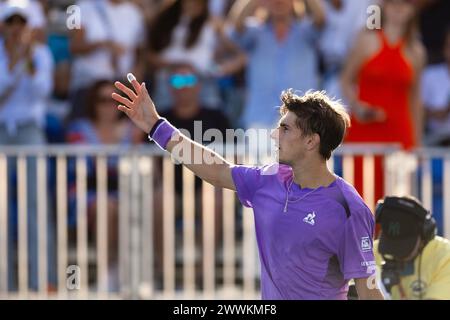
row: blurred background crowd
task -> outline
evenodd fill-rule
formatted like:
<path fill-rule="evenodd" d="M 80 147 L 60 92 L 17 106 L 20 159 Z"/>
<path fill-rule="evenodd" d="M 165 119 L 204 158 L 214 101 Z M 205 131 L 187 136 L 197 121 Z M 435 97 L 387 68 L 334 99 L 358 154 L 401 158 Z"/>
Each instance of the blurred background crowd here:
<path fill-rule="evenodd" d="M 97 0 L 92 1 L 46 0 L 3 0 L 0 27 L 1 95 L 0 128 L 2 137 L 8 136 L 11 142 L 24 143 L 33 135 L 38 143 L 140 143 L 146 138 L 135 133 L 112 107 L 113 103 L 109 98 L 114 80 L 121 79 L 130 71 L 147 82 L 160 112 L 170 117 L 188 122 L 192 119 L 223 122 L 230 128 L 273 127 L 277 122 L 280 91 L 291 87 L 301 92 L 322 89 L 346 102 L 355 120 L 347 141 L 378 141 L 400 142 L 404 148 L 426 145 L 448 146 L 450 133 L 449 91 L 450 37 L 448 28 L 450 13 L 448 1 L 430 0 L 383 0 L 381 25 L 370 31 L 367 27 L 375 18 L 369 6 L 381 2 L 377 0 L 256 0 L 252 1 L 202 0 Z M 8 8 L 8 3 L 18 3 L 25 8 L 21 11 Z M 23 69 L 21 62 L 30 61 Z"/>
<path fill-rule="evenodd" d="M 331 95 L 344 101 L 353 118 L 346 142 L 399 143 L 406 151 L 423 146 L 450 147 L 450 0 L 137 0 L 0 0 L 0 145 L 86 144 L 97 145 L 111 144 L 126 145 L 146 143 L 147 137 L 118 112 L 111 97 L 115 80 L 122 80 L 129 71 L 146 82 L 159 112 L 177 127 L 187 129 L 193 136 L 194 120 L 202 121 L 203 132 L 211 128 L 271 128 L 277 124 L 280 91 L 290 88 L 303 92 L 310 90 L 325 90 Z M 108 165 L 111 197 L 108 203 L 108 214 L 114 216 L 117 211 L 117 199 L 113 194 L 117 190 L 116 165 L 113 158 Z M 88 182 L 90 210 L 95 210 L 95 168 L 89 165 Z M 376 200 L 383 196 L 381 159 L 376 159 Z M 380 26 L 375 11 L 367 11 L 373 3 L 381 7 Z M 355 184 L 359 191 L 362 187 L 362 175 L 355 175 Z M 33 211 L 33 192 L 29 192 L 28 209 Z M 74 183 L 69 190 L 69 201 L 75 199 Z M 362 165 L 356 158 L 355 171 L 362 170 Z M 30 174 L 28 182 L 31 186 L 35 175 Z M 177 183 L 177 192 L 181 194 L 181 183 Z M 112 234 L 110 242 L 118 241 Z M 112 222 L 111 230 L 118 227 Z"/>

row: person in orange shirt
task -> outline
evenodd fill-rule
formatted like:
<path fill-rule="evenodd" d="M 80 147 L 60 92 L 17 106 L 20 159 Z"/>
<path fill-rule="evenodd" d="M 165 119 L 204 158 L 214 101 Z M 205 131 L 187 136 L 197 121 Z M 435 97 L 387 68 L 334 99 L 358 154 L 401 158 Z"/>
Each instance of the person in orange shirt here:
<path fill-rule="evenodd" d="M 365 30 L 361 31 L 345 66 L 341 78 L 343 94 L 351 109 L 352 117 L 352 126 L 348 132 L 346 142 L 365 143 L 397 143 L 406 150 L 419 146 L 422 140 L 423 122 L 423 110 L 419 91 L 420 78 L 426 59 L 425 50 L 417 36 L 415 22 L 418 8 L 414 0 L 382 0 L 381 4 L 382 14 L 382 25 L 380 30 Z M 381 156 L 376 156 L 375 161 L 375 200 L 384 197 L 383 161 Z M 358 156 L 355 160 L 355 186 L 362 195 L 362 158 Z"/>

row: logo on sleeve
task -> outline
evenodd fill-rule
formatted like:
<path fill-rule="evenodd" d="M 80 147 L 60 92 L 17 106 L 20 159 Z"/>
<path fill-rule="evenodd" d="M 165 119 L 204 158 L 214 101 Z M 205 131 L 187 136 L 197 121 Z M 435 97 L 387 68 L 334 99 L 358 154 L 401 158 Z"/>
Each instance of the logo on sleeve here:
<path fill-rule="evenodd" d="M 361 240 L 361 248 L 362 252 L 364 252 L 371 251 L 372 249 L 370 238 L 371 237 L 362 237 Z"/>

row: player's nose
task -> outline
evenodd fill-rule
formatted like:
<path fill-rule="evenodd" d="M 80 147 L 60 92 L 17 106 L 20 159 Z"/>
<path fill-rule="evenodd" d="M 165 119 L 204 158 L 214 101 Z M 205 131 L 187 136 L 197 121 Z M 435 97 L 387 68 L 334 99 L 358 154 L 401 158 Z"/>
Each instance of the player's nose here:
<path fill-rule="evenodd" d="M 271 132 L 270 137 L 275 140 L 279 139 L 278 138 L 278 129 L 272 129 Z"/>

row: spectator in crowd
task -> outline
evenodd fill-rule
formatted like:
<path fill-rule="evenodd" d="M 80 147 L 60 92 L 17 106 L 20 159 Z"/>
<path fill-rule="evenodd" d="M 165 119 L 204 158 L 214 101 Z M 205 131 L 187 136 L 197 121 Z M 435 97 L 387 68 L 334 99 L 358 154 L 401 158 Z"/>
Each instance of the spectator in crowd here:
<path fill-rule="evenodd" d="M 35 40 L 42 43 L 46 43 L 46 30 L 48 26 L 48 21 L 44 9 L 43 3 L 47 1 L 43 0 L 27 0 L 29 4 L 28 5 L 31 14 L 30 15 L 31 19 L 30 21 L 30 25 L 33 30 L 33 36 Z M 11 0 L 16 1 L 18 0 Z M 22 1 L 24 0 L 19 0 Z"/>
<path fill-rule="evenodd" d="M 86 115 L 85 102 L 87 89 L 99 79 L 108 79 L 112 80 L 124 78 L 129 69 L 142 75 L 142 68 L 137 65 L 137 53 L 143 45 L 145 29 L 143 16 L 134 3 L 127 0 L 101 0 L 95 1 L 81 0 L 76 4 L 80 7 L 81 21 L 81 28 L 72 30 L 71 51 L 74 57 L 71 82 L 72 110 L 70 118 L 74 118 Z M 128 21 L 124 25 L 121 21 Z"/>
<path fill-rule="evenodd" d="M 230 13 L 230 19 L 235 27 L 231 37 L 246 51 L 248 56 L 247 77 L 247 99 L 243 117 L 243 122 L 246 127 L 272 128 L 278 118 L 278 111 L 276 107 L 279 103 L 279 93 L 287 88 L 292 88 L 305 92 L 309 89 L 318 89 L 318 60 L 315 48 L 315 41 L 319 34 L 319 30 L 324 24 L 324 13 L 321 2 L 317 0 L 308 0 L 304 1 L 311 14 L 304 17 L 300 9 L 299 1 L 291 0 L 270 0 L 263 2 L 264 17 L 260 20 L 247 18 L 253 14 L 262 12 L 260 6 L 261 2 L 253 0 L 240 0 L 235 3 Z"/>
<path fill-rule="evenodd" d="M 52 75 L 53 69 L 53 61 L 48 47 L 35 41 L 32 36 L 32 31 L 28 25 L 29 17 L 28 8 L 8 3 L 1 8 L 0 19 L 4 27 L 3 32 L 4 38 L 0 38 L 0 145 L 42 145 L 46 143 L 43 126 L 47 99 L 52 91 L 53 83 Z M 26 209 L 28 222 L 29 276 L 29 286 L 33 289 L 37 289 L 37 260 L 38 256 L 37 247 L 37 194 L 36 159 L 32 157 L 27 157 L 27 205 Z M 14 250 L 13 246 L 15 233 L 13 213 L 10 212 L 9 226 L 10 248 L 9 264 L 10 288 L 15 289 L 13 258 Z M 12 160 L 9 172 L 11 181 L 10 208 L 14 207 L 14 186 L 13 181 L 16 162 Z M 50 263 L 49 277 L 55 277 L 54 264 Z M 55 245 L 51 240 L 52 230 L 49 225 L 49 246 Z M 54 251 L 49 247 L 49 254 Z"/>
<path fill-rule="evenodd" d="M 393 300 L 416 300 L 421 299 L 450 300 L 450 241 L 436 235 L 436 224 L 430 213 L 417 199 L 410 197 L 387 197 L 377 205 L 376 220 L 381 226 L 381 234 L 380 239 L 374 242 L 374 251 L 377 265 L 381 270 L 381 281 Z"/>
<path fill-rule="evenodd" d="M 45 8 L 48 18 L 47 43 L 52 53 L 55 62 L 54 77 L 54 90 L 47 109 L 46 124 L 47 139 L 48 143 L 55 143 L 59 144 L 65 142 L 66 119 L 71 111 L 71 106 L 69 98 L 72 61 L 72 57 L 70 53 L 70 44 L 69 33 L 67 27 L 67 4 L 61 3 L 51 5 L 49 4 Z"/>
<path fill-rule="evenodd" d="M 159 10 L 162 3 L 169 1 L 167 0 L 131 0 L 139 9 L 142 13 L 145 21 L 145 25 L 149 25 L 153 22 L 155 17 Z"/>
<path fill-rule="evenodd" d="M 114 91 L 114 87 L 109 80 L 103 79 L 96 82 L 92 85 L 88 92 L 87 101 L 88 110 L 87 117 L 75 120 L 69 125 L 68 136 L 68 141 L 72 143 L 97 144 L 122 144 L 139 143 L 142 139 L 141 135 L 135 135 L 140 132 L 134 129 L 132 125 L 127 119 L 118 116 L 117 113 L 112 111 L 107 107 L 112 105 L 111 99 L 108 99 Z M 111 130 L 111 123 L 114 123 L 115 130 Z"/>
<path fill-rule="evenodd" d="M 163 117 L 175 124 L 180 128 L 185 129 L 194 139 L 194 121 L 201 121 L 202 127 L 202 131 L 206 131 L 210 129 L 216 129 L 225 135 L 225 131 L 229 126 L 229 121 L 220 110 L 212 110 L 207 108 L 201 104 L 200 95 L 201 88 L 204 80 L 199 72 L 192 65 L 180 63 L 171 67 L 169 71 L 169 83 L 174 104 L 170 109 L 162 114 Z"/>
<path fill-rule="evenodd" d="M 431 65 L 426 68 L 422 80 L 422 94 L 426 117 L 426 132 L 424 142 L 426 146 L 445 147 L 450 147 L 450 25 L 444 35 L 443 51 L 441 47 L 445 59 L 443 63 Z M 433 207 L 434 215 L 437 221 L 441 221 L 444 214 L 444 194 L 445 174 L 444 157 L 440 158 L 431 158 L 432 172 L 432 183 Z M 438 232 L 442 228 L 442 224 L 438 224 Z"/>
<path fill-rule="evenodd" d="M 430 66 L 425 69 L 422 84 L 422 93 L 427 121 L 427 145 L 430 145 L 446 147 L 450 146 L 450 25 L 446 32 L 443 51 L 445 59 L 444 63 Z"/>
<path fill-rule="evenodd" d="M 203 141 L 204 134 L 215 130 L 222 135 L 224 141 L 213 141 L 217 143 L 225 143 L 226 131 L 230 126 L 228 119 L 221 110 L 212 110 L 201 105 L 200 93 L 203 80 L 201 76 L 192 65 L 186 64 L 180 64 L 176 65 L 172 65 L 169 71 L 169 82 L 174 104 L 170 109 L 160 115 L 175 125 L 199 143 L 206 143 L 211 141 Z M 175 168 L 175 182 L 176 200 L 175 204 L 177 221 L 177 225 L 180 225 L 182 221 L 181 217 L 183 212 L 182 200 L 183 198 L 183 173 L 181 165 Z M 221 237 L 222 204 L 221 189 L 215 190 L 215 243 L 218 244 Z M 162 213 L 161 203 L 158 204 L 155 226 L 155 232 L 156 254 L 161 257 L 158 261 L 162 261 Z M 202 203 L 202 180 L 196 177 L 195 180 L 195 204 L 196 228 L 200 228 L 199 221 L 201 221 Z M 157 187 L 157 198 L 161 195 L 162 189 Z M 161 272 L 162 265 L 157 263 L 157 271 Z M 161 181 L 159 177 L 155 177 L 155 181 Z M 197 232 L 198 237 L 203 233 Z M 200 236 L 196 239 L 200 242 Z M 156 172 L 161 172 L 161 170 L 156 170 Z"/>
<path fill-rule="evenodd" d="M 45 41 L 45 30 L 47 26 L 47 22 L 46 18 L 41 1 L 37 0 L 0 0 L 0 12 L 3 10 L 2 6 L 12 5 L 21 7 L 25 8 L 28 12 L 29 18 L 28 25 L 32 32 L 32 36 L 34 40 L 44 43 Z M 2 27 L 0 22 L 0 24 L 0 34 Z"/>
<path fill-rule="evenodd" d="M 357 34 L 362 28 L 366 26 L 367 14 L 367 7 L 375 1 L 373 0 L 361 0 L 357 1 L 347 0 L 325 0 L 324 5 L 326 18 L 326 22 L 318 43 L 318 47 L 322 61 L 323 73 L 321 83 L 321 87 L 331 96 L 342 99 L 340 87 L 340 75 L 348 53 L 352 46 Z"/>
<path fill-rule="evenodd" d="M 209 7 L 213 22 L 216 26 L 220 39 L 215 54 L 215 59 L 218 64 L 226 63 L 235 55 L 241 55 L 241 66 L 231 59 L 231 65 L 234 64 L 234 68 L 224 68 L 230 70 L 227 74 L 220 75 L 217 79 L 222 106 L 225 114 L 234 128 L 242 128 L 241 119 L 245 102 L 245 73 L 246 57 L 244 52 L 230 38 L 226 30 L 228 26 L 226 21 L 234 2 L 233 0 L 209 0 Z"/>
<path fill-rule="evenodd" d="M 115 88 L 109 80 L 99 80 L 89 89 L 87 97 L 87 118 L 80 118 L 70 123 L 67 132 L 67 142 L 71 144 L 100 145 L 110 144 L 119 145 L 139 144 L 143 139 L 141 133 L 134 128 L 128 120 L 122 117 L 115 111 L 114 102 L 110 97 Z M 107 203 L 108 227 L 108 253 L 110 276 L 109 289 L 113 291 L 118 289 L 117 261 L 118 233 L 118 157 L 107 157 L 108 199 Z M 88 158 L 87 180 L 88 216 L 88 226 L 91 238 L 97 234 L 97 195 L 96 164 L 94 158 Z M 70 214 L 69 224 L 74 224 L 74 217 L 76 210 L 76 191 L 74 163 L 69 163 L 70 177 L 69 192 Z"/>
<path fill-rule="evenodd" d="M 168 69 L 171 65 L 181 63 L 188 63 L 192 65 L 204 80 L 202 84 L 201 103 L 206 108 L 216 109 L 221 106 L 216 77 L 232 73 L 241 68 L 245 62 L 245 55 L 234 46 L 235 52 L 233 57 L 218 65 L 214 58 L 215 51 L 220 41 L 227 41 L 221 30 L 221 24 L 216 20 L 211 19 L 208 7 L 208 0 L 176 0 L 163 6 L 161 11 L 156 17 L 149 31 L 149 59 L 150 65 L 155 71 L 155 78 L 154 97 L 161 109 L 166 111 L 172 104 L 168 79 Z"/>
<path fill-rule="evenodd" d="M 450 1 L 446 0 L 416 0 L 422 9 L 419 17 L 421 36 L 422 34 L 422 41 L 427 50 L 428 62 L 433 64 L 440 63 L 444 60 L 442 54 L 442 41 L 444 38 L 447 26 L 448 26 L 450 14 Z"/>
<path fill-rule="evenodd" d="M 369 143 L 397 143 L 404 149 L 408 150 L 421 144 L 423 127 L 423 111 L 420 94 L 420 78 L 426 59 L 425 51 L 417 36 L 415 22 L 416 8 L 412 1 L 406 0 L 382 0 L 382 25 L 380 30 L 364 30 L 359 34 L 342 74 L 342 88 L 344 96 L 351 109 L 352 115 L 352 125 L 348 132 L 346 142 Z M 375 156 L 375 199 L 380 199 L 384 194 L 384 182 L 382 158 Z M 355 188 L 364 195 L 362 172 L 362 157 L 355 157 Z"/>

